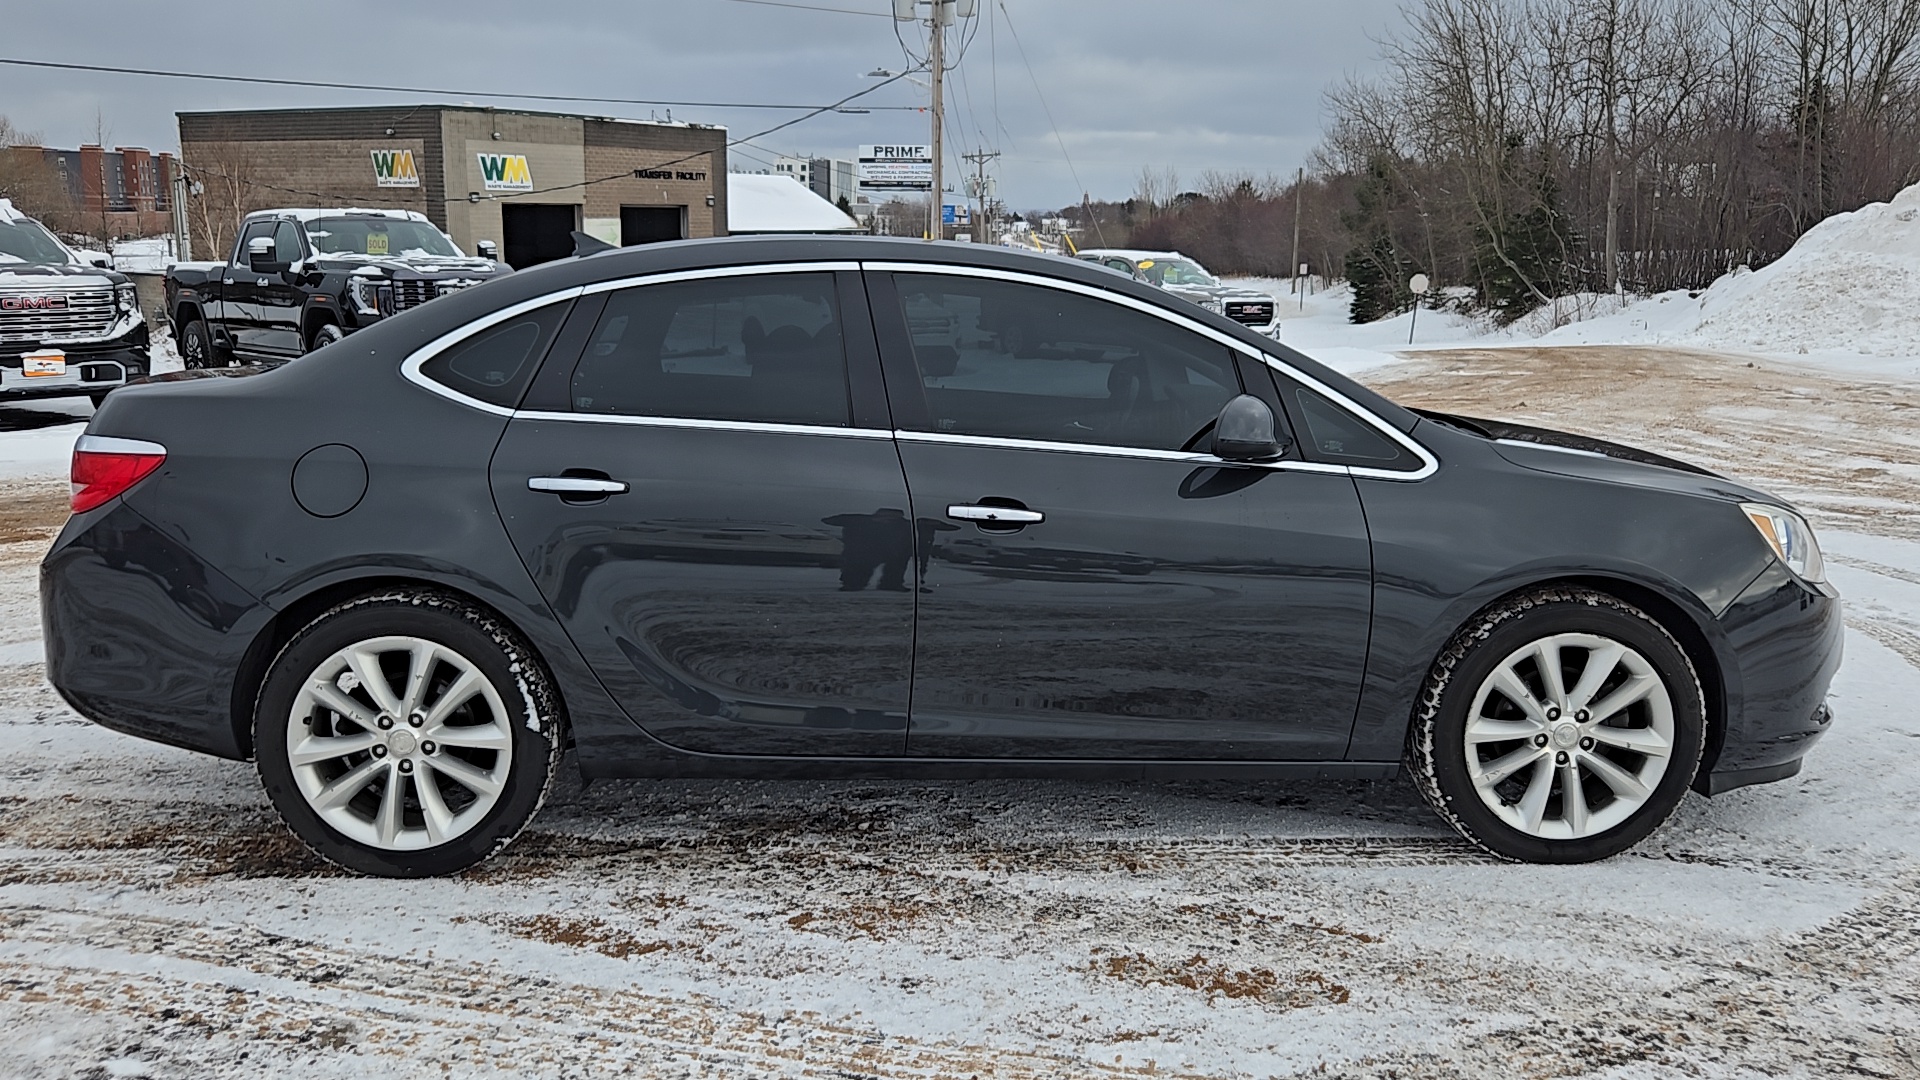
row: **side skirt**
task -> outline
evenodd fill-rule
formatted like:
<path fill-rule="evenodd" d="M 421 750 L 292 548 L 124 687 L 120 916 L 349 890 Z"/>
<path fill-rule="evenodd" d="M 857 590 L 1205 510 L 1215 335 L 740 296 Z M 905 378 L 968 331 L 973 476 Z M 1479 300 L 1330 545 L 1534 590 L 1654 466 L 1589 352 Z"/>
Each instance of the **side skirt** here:
<path fill-rule="evenodd" d="M 910 779 L 986 779 L 1031 778 L 1101 780 L 1153 779 L 1314 780 L 1393 779 L 1400 771 L 1399 762 L 1148 761 L 1059 759 L 1053 760 L 762 757 L 686 754 L 673 757 L 600 762 L 582 758 L 582 775 L 592 778 Z"/>

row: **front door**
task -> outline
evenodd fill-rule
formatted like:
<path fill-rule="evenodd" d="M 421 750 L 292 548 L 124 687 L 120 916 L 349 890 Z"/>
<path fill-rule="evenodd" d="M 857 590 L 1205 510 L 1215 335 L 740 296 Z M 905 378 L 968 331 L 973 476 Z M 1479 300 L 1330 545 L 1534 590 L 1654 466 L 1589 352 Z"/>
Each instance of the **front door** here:
<path fill-rule="evenodd" d="M 1265 375 L 1223 342 L 1097 293 L 985 277 L 904 272 L 870 277 L 916 524 L 919 605 L 909 753 L 944 757 L 1307 760 L 1339 758 L 1350 735 L 1367 648 L 1371 589 L 1370 549 L 1355 484 L 1345 472 L 1290 459 L 1271 466 L 1234 466 L 1193 451 L 1221 406 L 1242 391 L 1242 368 Z M 1248 388 L 1271 401 L 1272 387 L 1255 379 Z"/>
<path fill-rule="evenodd" d="M 904 750 L 911 662 L 913 533 L 903 472 L 891 438 L 869 319 L 857 273 L 776 269 L 641 285 L 582 300 L 572 319 L 592 319 L 590 335 L 566 330 L 578 360 L 555 351 L 498 447 L 490 469 L 496 502 L 530 572 L 590 665 L 637 724 L 674 747 L 713 754 L 898 756 Z"/>

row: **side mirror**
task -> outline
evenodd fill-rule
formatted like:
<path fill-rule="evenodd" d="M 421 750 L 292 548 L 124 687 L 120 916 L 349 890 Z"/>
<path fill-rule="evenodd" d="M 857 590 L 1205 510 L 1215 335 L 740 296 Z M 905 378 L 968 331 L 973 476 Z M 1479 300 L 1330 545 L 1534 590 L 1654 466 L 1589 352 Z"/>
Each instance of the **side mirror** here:
<path fill-rule="evenodd" d="M 96 268 L 107 269 L 113 269 L 112 258 L 97 253 L 89 254 L 88 260 L 89 264 Z"/>
<path fill-rule="evenodd" d="M 249 268 L 255 273 L 266 274 L 284 270 L 285 266 L 277 262 L 276 244 L 271 237 L 254 237 L 247 242 L 247 255 Z"/>
<path fill-rule="evenodd" d="M 1282 457 L 1286 448 L 1279 438 L 1274 413 L 1265 402 L 1251 395 L 1242 394 L 1232 399 L 1224 406 L 1216 419 L 1213 436 L 1213 452 L 1216 457 L 1231 461 L 1268 461 Z"/>
<path fill-rule="evenodd" d="M 487 260 L 497 262 L 499 258 L 497 245 L 492 240 L 479 240 L 476 245 L 476 249 L 480 257 Z"/>

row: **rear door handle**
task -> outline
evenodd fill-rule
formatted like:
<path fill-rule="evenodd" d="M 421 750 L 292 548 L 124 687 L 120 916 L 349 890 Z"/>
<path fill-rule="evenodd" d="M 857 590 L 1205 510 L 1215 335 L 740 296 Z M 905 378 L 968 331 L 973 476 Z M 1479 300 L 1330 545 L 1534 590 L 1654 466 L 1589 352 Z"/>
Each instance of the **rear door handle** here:
<path fill-rule="evenodd" d="M 527 484 L 528 490 L 566 495 L 598 495 L 603 496 L 629 492 L 629 484 L 622 481 L 572 476 L 529 477 Z"/>
<path fill-rule="evenodd" d="M 947 507 L 947 516 L 957 520 L 1013 525 L 1037 524 L 1045 521 L 1044 512 L 990 505 L 970 504 L 952 504 Z"/>

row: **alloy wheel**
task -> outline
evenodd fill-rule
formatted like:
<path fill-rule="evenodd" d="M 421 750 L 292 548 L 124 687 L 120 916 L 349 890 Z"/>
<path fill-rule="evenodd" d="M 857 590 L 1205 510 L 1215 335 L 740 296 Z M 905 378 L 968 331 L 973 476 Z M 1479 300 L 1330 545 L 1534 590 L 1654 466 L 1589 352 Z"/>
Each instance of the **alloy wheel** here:
<path fill-rule="evenodd" d="M 352 841 L 386 850 L 415 850 L 439 845 L 474 828 L 499 801 L 512 769 L 513 722 L 495 688 L 474 662 L 447 646 L 416 636 L 385 636 L 358 641 L 328 656 L 305 678 L 288 717 L 287 758 L 300 793 L 319 818 Z"/>
<path fill-rule="evenodd" d="M 1509 826 L 1542 839 L 1576 839 L 1596 835 L 1618 826 L 1648 802 L 1666 772 L 1675 746 L 1674 703 L 1664 679 L 1644 655 L 1622 642 L 1591 633 L 1560 633 L 1538 639 L 1508 654 L 1478 686 L 1465 727 L 1464 751 L 1469 778 L 1483 803 Z"/>

